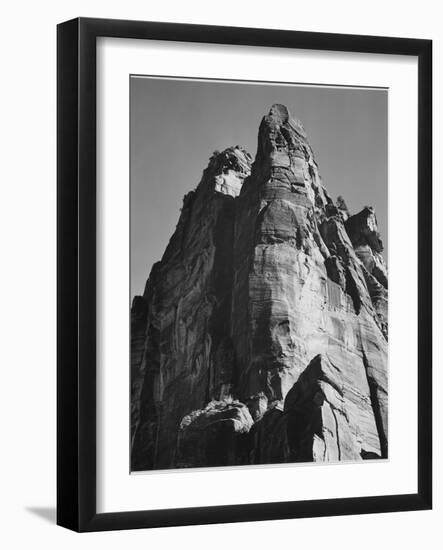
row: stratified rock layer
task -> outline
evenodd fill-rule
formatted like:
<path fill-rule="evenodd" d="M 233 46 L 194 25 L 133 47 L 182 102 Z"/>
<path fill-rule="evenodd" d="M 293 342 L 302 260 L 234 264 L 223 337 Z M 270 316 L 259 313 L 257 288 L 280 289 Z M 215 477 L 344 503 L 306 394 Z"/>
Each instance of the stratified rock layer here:
<path fill-rule="evenodd" d="M 255 161 L 238 145 L 213 155 L 196 190 L 186 195 L 179 221 L 161 261 L 153 266 L 143 296 L 134 298 L 131 317 L 132 432 L 131 465 L 133 470 L 288 462 L 339 461 L 388 457 L 387 411 L 387 269 L 381 253 L 383 249 L 373 209 L 366 207 L 359 213 L 351 216 L 341 196 L 335 205 L 322 184 L 314 156 L 301 123 L 291 118 L 285 106 L 275 104 L 261 122 Z"/>

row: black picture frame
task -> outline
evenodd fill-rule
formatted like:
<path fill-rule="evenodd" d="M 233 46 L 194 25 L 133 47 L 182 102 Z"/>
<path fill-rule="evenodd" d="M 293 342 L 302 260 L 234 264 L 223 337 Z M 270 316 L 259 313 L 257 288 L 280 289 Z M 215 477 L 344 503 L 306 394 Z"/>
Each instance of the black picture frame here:
<path fill-rule="evenodd" d="M 58 57 L 57 62 L 57 175 L 58 189 L 57 212 L 57 271 L 57 365 L 57 524 L 78 532 L 295 518 L 431 509 L 432 504 L 432 188 L 432 44 L 430 40 L 332 34 L 275 30 L 116 20 L 77 18 L 58 25 L 57 34 Z M 96 513 L 96 200 L 96 41 L 98 37 L 126 38 L 351 52 L 408 55 L 418 57 L 418 358 L 418 450 L 417 493 L 366 497 L 236 505 L 110 513 Z"/>

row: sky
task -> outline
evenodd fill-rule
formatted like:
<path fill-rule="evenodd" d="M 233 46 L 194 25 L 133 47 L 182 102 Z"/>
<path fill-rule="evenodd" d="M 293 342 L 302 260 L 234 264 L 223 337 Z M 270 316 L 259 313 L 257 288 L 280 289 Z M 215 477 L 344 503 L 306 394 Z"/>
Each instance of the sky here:
<path fill-rule="evenodd" d="M 351 213 L 359 212 L 365 205 L 374 206 L 387 258 L 387 193 L 388 189 L 387 124 L 388 92 L 384 89 L 330 88 L 311 86 L 215 81 L 182 80 L 167 78 L 132 76 L 130 84 L 131 288 L 131 297 L 142 293 L 153 263 L 160 260 L 177 223 L 184 194 L 197 186 L 213 152 L 234 145 L 242 145 L 255 157 L 259 124 L 262 118 L 274 103 L 281 103 L 287 106 L 293 117 L 302 122 L 313 150 L 324 185 L 333 199 L 343 196 Z"/>

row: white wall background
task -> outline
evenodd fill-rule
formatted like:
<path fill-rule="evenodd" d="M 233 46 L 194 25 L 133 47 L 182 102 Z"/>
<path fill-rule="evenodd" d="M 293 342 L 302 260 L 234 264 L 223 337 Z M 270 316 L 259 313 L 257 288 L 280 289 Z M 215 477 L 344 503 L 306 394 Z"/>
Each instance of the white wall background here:
<path fill-rule="evenodd" d="M 443 495 L 439 465 L 443 462 L 442 443 L 443 409 L 440 398 L 443 378 L 439 368 L 442 358 L 442 291 L 437 283 L 434 288 L 435 452 L 435 510 L 422 512 L 193 527 L 79 535 L 55 526 L 55 267 L 55 147 L 56 101 L 55 72 L 56 54 L 55 27 L 58 22 L 78 16 L 102 17 L 291 29 L 300 30 L 430 38 L 434 40 L 434 209 L 434 280 L 443 279 L 443 268 L 441 248 L 443 195 L 442 191 L 443 161 L 437 153 L 443 150 L 443 29 L 441 23 L 443 12 L 439 0 L 401 1 L 372 0 L 368 2 L 315 0 L 306 1 L 280 0 L 277 4 L 261 3 L 256 0 L 226 0 L 217 3 L 200 0 L 152 2 L 101 0 L 53 2 L 9 2 L 2 8 L 1 61 L 2 70 L 0 134 L 2 140 L 0 222 L 2 266 L 0 270 L 1 353 L 0 402 L 1 442 L 0 465 L 0 545 L 9 549 L 33 546 L 48 548 L 94 548 L 103 544 L 109 549 L 127 546 L 221 549 L 228 547 L 326 547 L 330 550 L 416 548 L 430 542 L 435 549 L 442 540 L 440 525 L 443 520 Z"/>

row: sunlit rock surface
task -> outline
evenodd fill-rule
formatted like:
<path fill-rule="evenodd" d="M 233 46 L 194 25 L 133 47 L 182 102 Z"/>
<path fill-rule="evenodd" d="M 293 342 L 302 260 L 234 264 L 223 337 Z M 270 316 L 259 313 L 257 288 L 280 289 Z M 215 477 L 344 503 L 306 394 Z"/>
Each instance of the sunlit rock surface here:
<path fill-rule="evenodd" d="M 301 123 L 291 117 L 284 105 L 274 105 L 260 124 L 255 160 L 239 145 L 214 154 L 197 188 L 185 197 L 177 227 L 160 262 L 153 266 L 143 295 L 134 298 L 131 315 L 131 367 L 132 389 L 131 414 L 131 468 L 137 470 L 292 462 L 356 461 L 388 457 L 387 413 L 388 409 L 387 362 L 388 343 L 387 274 L 374 209 L 365 206 L 360 213 L 351 214 L 341 196 L 335 204 L 323 186 L 314 156 Z"/>

